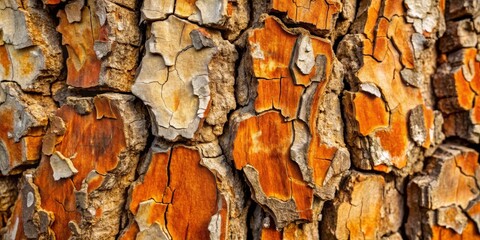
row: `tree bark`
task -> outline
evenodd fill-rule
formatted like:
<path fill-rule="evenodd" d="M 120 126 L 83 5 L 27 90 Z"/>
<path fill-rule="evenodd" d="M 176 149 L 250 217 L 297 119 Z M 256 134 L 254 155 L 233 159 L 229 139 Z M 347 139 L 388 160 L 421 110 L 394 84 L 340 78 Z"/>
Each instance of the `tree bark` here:
<path fill-rule="evenodd" d="M 0 236 L 4 239 L 397 239 L 480 239 L 480 97 L 480 2 L 476 0 L 250 0 L 0 0 Z"/>

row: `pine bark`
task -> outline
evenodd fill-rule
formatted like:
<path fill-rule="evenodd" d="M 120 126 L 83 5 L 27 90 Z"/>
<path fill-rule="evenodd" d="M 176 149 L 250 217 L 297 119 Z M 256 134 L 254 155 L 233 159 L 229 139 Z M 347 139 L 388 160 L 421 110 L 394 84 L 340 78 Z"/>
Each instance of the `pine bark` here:
<path fill-rule="evenodd" d="M 0 237 L 4 239 L 386 239 L 473 239 L 480 238 L 480 60 L 480 2 L 476 0 L 145 0 L 0 0 Z"/>

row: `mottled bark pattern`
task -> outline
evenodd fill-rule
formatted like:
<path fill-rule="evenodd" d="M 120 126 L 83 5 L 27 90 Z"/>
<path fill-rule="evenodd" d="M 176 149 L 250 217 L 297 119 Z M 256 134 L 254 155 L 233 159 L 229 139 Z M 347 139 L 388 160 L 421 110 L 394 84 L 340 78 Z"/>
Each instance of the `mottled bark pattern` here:
<path fill-rule="evenodd" d="M 75 0 L 0 0 L 0 239 L 7 239 L 292 239 L 480 239 L 480 45 L 480 2 L 475 0 Z"/>

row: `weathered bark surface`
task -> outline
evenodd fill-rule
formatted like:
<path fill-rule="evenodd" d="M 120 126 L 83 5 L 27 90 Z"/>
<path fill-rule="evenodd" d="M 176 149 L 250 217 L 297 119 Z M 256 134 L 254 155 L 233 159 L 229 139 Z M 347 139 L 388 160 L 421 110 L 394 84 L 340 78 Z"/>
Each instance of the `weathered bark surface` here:
<path fill-rule="evenodd" d="M 419 28 L 415 27 L 417 12 L 436 14 L 441 10 L 433 2 L 431 6 L 399 1 L 362 1 L 359 6 L 359 10 L 350 30 L 352 34 L 346 35 L 339 45 L 338 54 L 346 69 L 346 78 L 351 88 L 344 94 L 345 113 L 347 121 L 347 141 L 353 152 L 352 161 L 359 169 L 387 172 L 393 171 L 397 174 L 405 175 L 412 172 L 414 166 L 421 158 L 422 152 L 442 139 L 434 134 L 435 128 L 441 128 L 435 125 L 435 114 L 430 103 L 424 99 L 430 97 L 423 90 L 430 85 L 423 83 L 429 79 L 428 71 L 423 70 L 430 62 L 421 62 L 420 59 L 434 61 L 434 57 L 427 53 L 426 42 L 436 40 L 438 18 L 428 19 L 436 25 L 432 27 L 424 24 Z M 424 19 L 429 16 L 417 16 Z M 413 20 L 413 24 L 407 23 Z"/>
<path fill-rule="evenodd" d="M 403 217 L 406 211 L 401 193 L 395 187 L 395 182 L 386 180 L 383 176 L 374 174 L 366 174 L 357 172 L 353 172 L 346 180 L 344 187 L 336 199 L 325 208 L 325 214 L 322 223 L 322 239 L 373 239 L 390 238 L 398 234 L 403 222 Z"/>
<path fill-rule="evenodd" d="M 0 236 L 4 239 L 396 239 L 475 239 L 480 238 L 480 53 L 480 2 L 476 0 L 203 0 L 0 0 Z"/>
<path fill-rule="evenodd" d="M 64 105 L 52 115 L 47 135 L 53 135 L 48 138 L 44 137 L 42 158 L 38 167 L 33 171 L 29 170 L 23 177 L 24 183 L 21 188 L 19 197 L 10 220 L 23 223 L 23 232 L 15 228 L 9 228 L 5 236 L 17 236 L 24 238 L 50 237 L 54 235 L 61 239 L 73 238 L 104 239 L 115 237 L 120 226 L 118 218 L 122 213 L 126 202 L 124 194 L 132 183 L 139 158 L 139 153 L 145 146 L 146 131 L 143 108 L 134 105 L 134 96 L 115 94 L 102 94 L 94 97 L 70 97 L 71 104 Z"/>
<path fill-rule="evenodd" d="M 137 65 L 137 61 L 141 39 L 140 31 L 138 27 L 138 15 L 134 10 L 136 4 L 135 1 L 122 1 L 121 5 L 113 1 L 87 1 L 75 0 L 68 3 L 63 10 L 59 10 L 57 14 L 59 21 L 57 28 L 62 37 L 62 43 L 68 51 L 68 58 L 65 63 L 67 72 L 66 83 L 72 87 L 89 88 L 97 87 L 121 91 L 130 91 Z"/>
<path fill-rule="evenodd" d="M 478 238 L 478 199 L 480 195 L 480 189 L 478 185 L 478 179 L 480 175 L 480 167 L 478 161 L 478 154 L 475 150 L 458 145 L 444 144 L 439 147 L 429 161 L 423 174 L 412 179 L 407 188 L 408 207 L 411 209 L 406 227 L 407 234 L 413 239 L 428 238 L 438 239 L 461 238 L 467 239 L 472 238 Z"/>
<path fill-rule="evenodd" d="M 462 6 L 454 5 L 447 13 L 446 31 L 439 42 L 441 53 L 439 61 L 439 66 L 436 73 L 433 78 L 435 93 L 438 98 L 438 107 L 445 116 L 444 133 L 448 136 L 456 136 L 475 143 L 480 143 L 480 101 L 477 95 L 480 93 L 480 58 L 478 53 L 477 36 L 480 29 L 479 18 L 470 16 L 474 10 L 469 4 L 479 5 L 473 1 Z M 453 17 L 462 17 L 461 20 L 453 19 Z M 476 6 L 478 13 L 478 6 Z"/>
<path fill-rule="evenodd" d="M 42 142 L 42 137 L 49 122 L 49 118 L 48 113 L 55 110 L 55 104 L 50 98 L 41 96 L 29 95 L 22 92 L 17 84 L 5 82 L 0 84 L 3 97 L 0 107 L 0 114 L 1 118 L 0 127 L 0 173 L 3 175 L 11 175 L 21 173 L 24 166 L 31 165 L 37 163 L 41 156 Z"/>
<path fill-rule="evenodd" d="M 59 33 L 55 29 L 55 16 L 45 11 L 42 3 L 38 1 L 20 0 L 2 0 L 0 3 L 0 30 L 2 38 L 0 41 L 0 79 L 3 81 L 12 81 L 17 83 L 23 90 L 28 91 L 41 92 L 47 94 L 49 91 L 50 84 L 58 79 L 64 65 Z"/>

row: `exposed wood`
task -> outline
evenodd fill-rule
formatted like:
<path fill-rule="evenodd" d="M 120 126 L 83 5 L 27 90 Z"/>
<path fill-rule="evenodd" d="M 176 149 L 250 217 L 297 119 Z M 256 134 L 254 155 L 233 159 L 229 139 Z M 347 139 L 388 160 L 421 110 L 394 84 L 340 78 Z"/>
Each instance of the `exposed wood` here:
<path fill-rule="evenodd" d="M 416 177 L 409 183 L 407 192 L 409 211 L 408 221 L 406 226 L 408 236 L 412 239 L 430 238 L 435 239 L 474 239 L 480 237 L 478 230 L 478 226 L 470 219 L 477 219 L 476 211 L 476 207 L 480 190 L 477 183 L 480 172 L 480 166 L 478 162 L 478 153 L 472 149 L 457 145 L 446 144 L 440 146 L 434 154 L 427 165 L 425 175 Z M 462 209 L 469 209 L 463 212 Z"/>
<path fill-rule="evenodd" d="M 385 172 L 396 171 L 407 173 L 411 171 L 418 158 L 421 149 L 427 149 L 437 142 L 431 132 L 441 127 L 434 124 L 432 106 L 428 105 L 423 95 L 426 76 L 422 75 L 421 69 L 425 63 L 420 62 L 419 57 L 422 51 L 427 51 L 416 46 L 416 34 L 435 30 L 424 26 L 418 30 L 415 22 L 409 23 L 412 17 L 421 17 L 418 12 L 439 11 L 433 6 L 415 5 L 409 1 L 405 1 L 407 12 L 403 7 L 400 1 L 361 1 L 359 12 L 362 13 L 352 25 L 353 35 L 348 35 L 340 42 L 339 49 L 340 60 L 347 68 L 346 77 L 351 86 L 351 92 L 347 92 L 344 101 L 346 108 L 345 114 L 347 118 L 347 141 L 353 150 L 353 162 L 357 167 L 367 170 L 372 169 Z M 368 84 L 368 88 L 363 87 Z"/>
<path fill-rule="evenodd" d="M 47 93 L 49 90 L 49 84 L 58 78 L 63 67 L 63 58 L 60 43 L 59 34 L 55 30 L 54 16 L 50 15 L 37 1 L 21 0 L 1 0 L 0 5 L 0 47 L 0 81 L 4 80 L 13 81 L 19 84 L 23 90 L 36 92 Z"/>
<path fill-rule="evenodd" d="M 54 108 L 54 104 L 52 100 L 47 98 L 33 96 L 23 93 L 19 87 L 14 83 L 1 83 L 0 90 L 4 94 L 4 99 L 0 106 L 0 175 L 16 174 L 22 171 L 24 167 L 37 163 L 41 156 L 42 138 L 48 123 L 48 115 Z"/>
<path fill-rule="evenodd" d="M 312 220 L 316 213 L 313 198 L 314 193 L 326 200 L 333 197 L 335 186 L 349 164 L 345 161 L 348 155 L 336 141 L 343 141 L 343 137 L 334 134 L 323 139 L 317 129 L 327 130 L 332 127 L 316 123 L 321 117 L 317 109 L 330 103 L 335 117 L 336 101 L 324 96 L 330 82 L 334 83 L 339 79 L 332 79 L 334 59 L 329 41 L 312 36 L 306 32 L 297 29 L 289 30 L 274 17 L 266 17 L 263 26 L 248 33 L 247 56 L 243 61 L 245 74 L 252 74 L 258 83 L 253 100 L 255 116 L 239 114 L 232 119 L 239 124 L 235 126 L 235 138 L 231 145 L 233 151 L 231 156 L 237 169 L 243 169 L 257 202 L 271 211 L 277 227 L 282 227 L 294 220 Z M 323 187 L 329 180 L 332 185 Z"/>
<path fill-rule="evenodd" d="M 119 214 L 125 201 L 123 194 L 131 183 L 138 160 L 138 154 L 145 144 L 146 126 L 141 112 L 134 108 L 132 96 L 126 96 L 115 94 L 104 94 L 90 99 L 96 111 L 82 115 L 75 111 L 75 106 L 65 105 L 56 111 L 55 116 L 61 119 L 64 123 L 65 131 L 59 136 L 53 136 L 60 139 L 54 147 L 55 152 L 50 156 L 44 154 L 35 172 L 25 175 L 26 182 L 23 189 L 31 189 L 23 196 L 17 201 L 18 212 L 14 213 L 11 220 L 20 218 L 26 230 L 25 224 L 32 221 L 36 224 L 35 216 L 46 210 L 49 214 L 49 225 L 51 229 L 46 232 L 62 239 L 71 237 L 94 239 L 100 237 L 104 238 L 115 236 L 119 225 L 115 213 Z M 45 230 L 40 226 L 29 226 L 28 231 L 14 233 L 18 236 L 25 236 L 30 238 L 34 235 L 43 234 Z M 35 209 L 31 209 L 32 215 L 23 214 L 29 207 L 29 194 L 35 195 Z M 116 119 L 103 117 L 97 113 L 105 111 L 105 105 L 109 106 L 109 110 L 118 117 Z M 55 125 L 50 125 L 49 132 L 54 132 Z M 77 233 L 76 228 L 82 229 Z M 62 165 L 62 161 L 69 162 Z M 136 135 L 131 135 L 134 130 Z"/>
<path fill-rule="evenodd" d="M 480 170 L 478 148 L 480 132 L 480 3 L 476 0 L 72 0 L 0 0 L 0 239 L 167 239 L 273 239 L 376 239 L 380 240 L 421 239 L 480 239 Z"/>
<path fill-rule="evenodd" d="M 235 106 L 233 95 L 233 75 L 219 72 L 227 69 L 223 67 L 233 68 L 236 55 L 234 47 L 229 43 L 221 38 L 218 32 L 210 31 L 176 17 L 172 16 L 165 20 L 153 22 L 151 26 L 151 37 L 147 42 L 147 52 L 143 59 L 138 76 L 132 89 L 133 93 L 146 102 L 153 115 L 153 131 L 155 135 L 171 140 L 181 137 L 192 139 L 200 126 L 200 122 L 206 117 L 206 123 L 214 128 L 221 128 L 226 121 L 225 114 Z M 200 131 L 194 139 L 204 139 L 208 140 L 221 132 L 209 130 L 206 125 L 204 131 Z M 184 29 L 179 33 L 177 29 Z M 215 116 L 223 116 L 219 118 Z"/>
<path fill-rule="evenodd" d="M 125 233 L 133 235 L 132 230 L 138 239 L 158 238 L 162 239 L 169 238 L 176 239 L 197 237 L 203 239 L 211 237 L 210 224 L 214 219 L 214 215 L 219 211 L 218 206 L 222 199 L 217 194 L 215 177 L 208 169 L 200 165 L 200 156 L 198 150 L 180 146 L 174 146 L 165 152 L 150 152 L 147 159 L 148 169 L 140 179 L 132 185 L 129 196 L 128 210 L 134 215 L 135 222 L 131 222 Z M 226 220 L 225 215 L 218 219 L 220 228 L 225 228 Z"/>
<path fill-rule="evenodd" d="M 285 18 L 286 22 L 291 22 L 309 27 L 316 32 L 327 33 L 334 29 L 335 22 L 341 9 L 342 4 L 341 1 L 335 0 L 306 1 L 277 0 L 273 0 L 271 4 L 271 10 L 275 12 L 280 12 L 286 15 Z"/>
<path fill-rule="evenodd" d="M 138 21 L 138 17 L 132 9 L 127 8 L 107 0 L 95 1 L 89 0 L 84 7 L 70 9 L 60 10 L 57 15 L 60 22 L 56 30 L 62 34 L 62 44 L 65 45 L 68 51 L 67 68 L 67 84 L 74 87 L 89 88 L 97 87 L 102 88 L 108 88 L 119 91 L 130 91 L 137 65 L 137 57 L 139 53 L 140 35 L 139 29 L 137 25 Z M 80 21 L 72 21 L 70 15 L 75 15 L 80 17 Z M 134 5 L 134 1 L 129 1 L 130 5 Z"/>
<path fill-rule="evenodd" d="M 396 189 L 394 183 L 386 181 L 382 176 L 371 174 L 365 174 L 353 171 L 346 181 L 338 198 L 334 200 L 332 204 L 328 205 L 324 211 L 325 215 L 322 221 L 321 232 L 322 239 L 380 239 L 387 238 L 400 230 L 405 212 L 402 195 Z"/>

